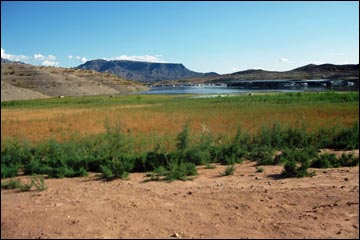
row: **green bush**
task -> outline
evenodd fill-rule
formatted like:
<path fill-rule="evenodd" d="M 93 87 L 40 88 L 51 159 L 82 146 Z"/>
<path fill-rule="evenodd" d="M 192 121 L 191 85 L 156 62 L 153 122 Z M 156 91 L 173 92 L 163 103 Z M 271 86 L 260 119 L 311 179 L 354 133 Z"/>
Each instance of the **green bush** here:
<path fill-rule="evenodd" d="M 335 154 L 331 154 L 325 153 L 321 155 L 320 155 L 315 159 L 313 161 L 312 160 L 311 167 L 316 168 L 329 168 L 334 167 L 339 164 L 337 162 L 336 156 Z"/>
<path fill-rule="evenodd" d="M 337 159 L 335 154 L 330 154 L 326 153 L 319 156 L 315 159 L 313 161 L 311 165 L 311 167 L 318 168 L 335 168 L 344 166 L 348 167 L 355 166 L 359 164 L 359 157 L 356 158 L 353 154 L 342 154 L 340 158 L 338 159 Z"/>
<path fill-rule="evenodd" d="M 249 161 L 250 160 L 257 161 L 257 165 L 273 165 L 277 164 L 273 156 L 274 154 L 274 150 L 270 147 L 265 145 L 265 146 L 260 147 L 258 146 L 254 146 L 248 154 Z"/>
<path fill-rule="evenodd" d="M 284 169 L 282 173 L 283 177 L 299 177 L 314 176 L 316 172 L 309 172 L 307 171 L 311 164 L 311 160 L 317 155 L 316 150 L 314 153 L 314 149 L 309 148 L 311 149 L 286 149 L 280 156 L 280 161 L 285 162 Z"/>
<path fill-rule="evenodd" d="M 359 165 L 359 157 L 360 156 L 356 157 L 352 154 L 342 154 L 340 158 L 339 157 L 338 161 L 341 167 L 342 166 L 350 167 Z"/>
<path fill-rule="evenodd" d="M 226 167 L 224 171 L 223 176 L 226 176 L 233 175 L 235 171 L 236 170 L 235 165 L 230 165 Z"/>
<path fill-rule="evenodd" d="M 168 167 L 168 171 L 165 174 L 165 180 L 173 181 L 174 180 L 182 180 L 184 181 L 189 179 L 188 176 L 192 176 L 197 175 L 197 171 L 194 163 L 180 161 L 179 163 L 177 160 L 172 160 L 169 165 Z"/>
<path fill-rule="evenodd" d="M 331 149 L 332 148 L 349 150 L 358 149 L 359 147 L 359 122 L 355 122 L 350 128 L 343 128 L 334 138 L 332 144 L 330 144 Z"/>
<path fill-rule="evenodd" d="M 1 183 L 1 188 L 6 189 L 15 189 L 20 188 L 21 184 L 20 180 L 18 179 L 14 180 L 10 179 L 10 180 L 5 181 Z"/>
<path fill-rule="evenodd" d="M 11 179 L 7 181 L 5 181 L 1 184 L 1 188 L 6 189 L 18 189 L 21 191 L 30 191 L 32 187 L 35 187 L 37 191 L 42 191 L 48 188 L 45 186 L 44 177 L 40 176 L 35 176 L 33 177 L 32 177 L 30 182 L 28 183 L 20 183 L 22 182 L 18 179 L 14 180 Z"/>
<path fill-rule="evenodd" d="M 135 159 L 130 156 L 122 155 L 122 156 L 115 158 L 113 158 L 111 162 L 109 162 L 105 165 L 101 165 L 100 167 L 103 174 L 103 178 L 107 179 L 108 180 L 116 178 L 124 179 L 128 177 L 129 173 L 133 169 L 134 165 L 134 160 Z"/>
<path fill-rule="evenodd" d="M 178 150 L 182 151 L 183 150 L 187 149 L 189 146 L 189 126 L 187 122 L 183 127 L 183 129 L 178 135 L 176 141 L 177 139 L 177 146 Z"/>

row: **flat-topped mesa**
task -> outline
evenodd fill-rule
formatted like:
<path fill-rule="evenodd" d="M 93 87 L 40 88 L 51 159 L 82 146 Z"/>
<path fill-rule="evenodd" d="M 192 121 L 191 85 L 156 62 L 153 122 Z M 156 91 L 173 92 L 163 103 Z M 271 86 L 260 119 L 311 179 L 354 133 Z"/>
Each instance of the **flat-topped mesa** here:
<path fill-rule="evenodd" d="M 165 80 L 171 80 L 191 78 L 201 77 L 208 76 L 217 76 L 218 74 L 213 72 L 209 73 L 205 73 L 195 72 L 188 69 L 182 64 L 178 63 L 169 63 L 147 62 L 136 61 L 122 60 L 112 60 L 108 61 L 106 60 L 100 59 L 98 60 L 92 60 L 85 63 L 76 67 L 79 69 L 88 69 L 97 71 L 102 72 L 108 72 L 127 79 L 143 82 L 153 82 Z"/>

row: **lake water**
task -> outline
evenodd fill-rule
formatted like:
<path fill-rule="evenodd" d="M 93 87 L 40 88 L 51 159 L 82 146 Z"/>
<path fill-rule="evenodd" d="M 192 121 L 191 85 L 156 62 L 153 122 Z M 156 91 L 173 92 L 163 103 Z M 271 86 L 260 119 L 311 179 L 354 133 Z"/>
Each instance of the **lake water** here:
<path fill-rule="evenodd" d="M 187 87 L 154 87 L 147 91 L 137 92 L 137 94 L 200 94 L 204 95 L 213 94 L 217 95 L 238 94 L 243 94 L 259 92 L 301 92 L 310 91 L 317 92 L 330 90 L 325 87 L 313 87 L 291 88 L 283 88 L 275 89 L 277 88 L 269 89 L 251 88 L 247 89 L 243 88 L 237 88 L 222 86 L 189 86 Z"/>

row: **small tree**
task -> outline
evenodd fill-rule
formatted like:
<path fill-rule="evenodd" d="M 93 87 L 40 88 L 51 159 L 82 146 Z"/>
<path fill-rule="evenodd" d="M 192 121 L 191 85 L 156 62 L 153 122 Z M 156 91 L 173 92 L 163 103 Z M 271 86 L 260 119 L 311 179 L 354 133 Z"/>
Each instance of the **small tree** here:
<path fill-rule="evenodd" d="M 177 148 L 182 151 L 189 147 L 189 127 L 187 122 L 183 127 L 183 129 L 178 135 L 176 140 L 178 141 L 177 144 Z"/>

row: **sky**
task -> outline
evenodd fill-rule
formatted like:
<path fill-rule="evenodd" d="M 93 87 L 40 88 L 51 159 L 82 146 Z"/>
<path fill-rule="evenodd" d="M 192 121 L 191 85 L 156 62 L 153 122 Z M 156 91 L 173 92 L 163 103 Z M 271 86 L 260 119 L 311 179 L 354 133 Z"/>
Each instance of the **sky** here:
<path fill-rule="evenodd" d="M 250 69 L 260 69 L 278 71 L 286 71 L 309 64 L 359 64 L 359 1 L 273 1 L 198 1 L 108 1 L 37 1 L 1 1 L 1 57 L 37 65 L 68 67 L 75 67 L 87 61 L 96 59 L 117 60 L 128 60 L 173 63 L 181 63 L 191 70 L 199 72 L 216 72 L 221 74 Z"/>

